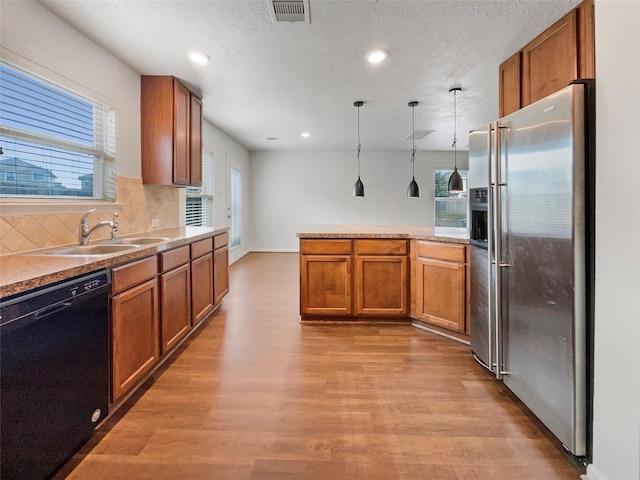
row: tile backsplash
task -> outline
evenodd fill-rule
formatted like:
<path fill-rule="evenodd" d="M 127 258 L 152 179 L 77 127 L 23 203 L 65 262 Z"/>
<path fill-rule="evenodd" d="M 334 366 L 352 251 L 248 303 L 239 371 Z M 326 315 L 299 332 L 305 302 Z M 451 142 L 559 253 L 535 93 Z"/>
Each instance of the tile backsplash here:
<path fill-rule="evenodd" d="M 160 229 L 179 226 L 179 192 L 178 188 L 147 185 L 143 185 L 140 178 L 117 177 L 117 202 L 123 204 L 117 220 L 120 225 L 119 235 L 128 235 L 151 230 L 151 219 L 160 219 Z M 74 243 L 78 241 L 79 223 L 83 213 L 64 214 L 9 216 L 0 216 L 0 254 L 16 253 L 41 248 Z M 99 221 L 112 219 L 112 211 L 101 211 L 90 214 L 90 227 Z M 97 230 L 92 239 L 108 238 L 110 229 L 104 228 Z"/>

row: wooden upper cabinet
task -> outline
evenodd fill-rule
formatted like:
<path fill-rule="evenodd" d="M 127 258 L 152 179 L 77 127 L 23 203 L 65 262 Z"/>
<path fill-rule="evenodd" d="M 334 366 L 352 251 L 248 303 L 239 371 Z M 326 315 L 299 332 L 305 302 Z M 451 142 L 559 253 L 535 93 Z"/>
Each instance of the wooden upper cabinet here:
<path fill-rule="evenodd" d="M 577 18 L 576 10 L 573 10 L 524 47 L 522 52 L 523 60 L 523 81 L 522 86 L 523 104 L 528 105 L 547 96 L 567 86 L 570 82 L 578 77 Z"/>
<path fill-rule="evenodd" d="M 521 50 L 505 61 L 499 68 L 499 115 L 504 116 L 541 99 L 568 86 L 570 82 L 576 79 L 595 77 L 595 45 L 594 4 L 593 0 L 585 0 L 531 41 Z"/>
<path fill-rule="evenodd" d="M 190 91 L 180 83 L 174 79 L 173 83 L 174 91 L 174 126 L 173 130 L 174 140 L 173 171 L 173 183 L 184 185 L 188 185 L 190 181 Z"/>
<path fill-rule="evenodd" d="M 579 69 L 579 78 L 595 78 L 595 43 L 594 0 L 586 0 L 577 7 L 578 23 L 578 47 Z"/>
<path fill-rule="evenodd" d="M 143 183 L 148 184 L 185 186 L 200 186 L 202 182 L 202 103 L 194 94 L 175 78 L 171 76 L 143 76 L 141 78 L 141 93 L 142 171 Z"/>
<path fill-rule="evenodd" d="M 507 115 L 520 109 L 522 105 L 521 96 L 521 52 L 517 52 L 500 66 L 499 75 L 499 113 L 500 117 Z"/>
<path fill-rule="evenodd" d="M 202 186 L 202 101 L 197 97 L 191 94 L 190 99 L 191 104 L 190 109 L 190 186 Z"/>

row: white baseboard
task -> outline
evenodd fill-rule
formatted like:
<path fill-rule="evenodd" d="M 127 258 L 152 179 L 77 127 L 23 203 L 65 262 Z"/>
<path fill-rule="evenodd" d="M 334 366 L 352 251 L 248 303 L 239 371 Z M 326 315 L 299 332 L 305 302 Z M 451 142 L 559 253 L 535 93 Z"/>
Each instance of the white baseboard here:
<path fill-rule="evenodd" d="M 596 467 L 592 464 L 587 465 L 587 471 L 586 475 L 581 476 L 582 480 L 609 480 L 609 478 L 604 474 Z"/>
<path fill-rule="evenodd" d="M 252 248 L 249 253 L 251 252 L 264 253 L 299 253 L 299 249 L 284 249 L 256 248 Z"/>

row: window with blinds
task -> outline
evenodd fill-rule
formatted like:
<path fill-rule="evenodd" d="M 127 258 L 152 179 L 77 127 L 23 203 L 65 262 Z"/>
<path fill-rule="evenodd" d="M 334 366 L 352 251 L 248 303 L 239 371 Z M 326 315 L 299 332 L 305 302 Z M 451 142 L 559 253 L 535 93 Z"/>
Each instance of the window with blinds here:
<path fill-rule="evenodd" d="M 453 171 L 451 170 L 436 169 L 434 173 L 435 181 L 435 227 L 441 227 L 466 230 L 467 226 L 468 209 L 467 186 L 467 170 L 458 170 L 463 180 L 464 191 L 460 193 L 450 193 L 448 190 L 448 180 Z"/>
<path fill-rule="evenodd" d="M 209 152 L 203 152 L 202 165 L 202 187 L 188 187 L 186 190 L 186 201 L 185 224 L 188 226 L 204 226 L 213 227 L 213 194 L 214 188 L 213 165 L 213 154 Z"/>
<path fill-rule="evenodd" d="M 4 62 L 0 62 L 0 197 L 97 199 L 114 201 L 116 197 L 115 162 L 115 112 L 106 106 L 86 98 Z"/>

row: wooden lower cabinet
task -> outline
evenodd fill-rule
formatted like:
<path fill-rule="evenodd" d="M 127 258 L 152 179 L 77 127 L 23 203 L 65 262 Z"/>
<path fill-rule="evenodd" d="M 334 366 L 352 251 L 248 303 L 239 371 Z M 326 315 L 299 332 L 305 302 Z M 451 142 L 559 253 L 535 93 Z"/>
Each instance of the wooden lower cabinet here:
<path fill-rule="evenodd" d="M 214 306 L 214 279 L 213 275 L 214 269 L 213 256 L 212 251 L 191 261 L 191 290 L 192 324 L 194 325 L 198 323 L 206 317 L 210 313 Z"/>
<path fill-rule="evenodd" d="M 351 266 L 352 260 L 351 255 L 301 255 L 300 260 L 301 289 L 300 296 L 300 310 L 302 315 L 352 315 L 351 279 Z"/>
<path fill-rule="evenodd" d="M 121 398 L 127 392 L 157 363 L 160 354 L 158 333 L 159 329 L 158 286 L 157 277 L 140 284 L 112 297 L 112 394 L 114 402 Z"/>
<path fill-rule="evenodd" d="M 164 354 L 176 345 L 191 329 L 191 281 L 190 264 L 187 263 L 168 272 L 163 273 L 160 277 L 161 319 L 161 338 L 162 354 Z"/>
<path fill-rule="evenodd" d="M 437 242 L 417 241 L 414 246 L 412 257 L 414 264 L 412 275 L 414 280 L 413 293 L 412 317 L 442 327 L 462 333 L 469 333 L 467 320 L 468 314 L 468 250 L 465 245 L 447 244 Z"/>
<path fill-rule="evenodd" d="M 229 291 L 229 250 L 227 245 L 214 251 L 213 255 L 214 273 L 214 302 L 217 306 Z"/>
<path fill-rule="evenodd" d="M 466 266 L 462 264 L 437 260 L 419 259 L 416 266 L 417 296 L 416 306 L 419 319 L 461 332 L 465 332 L 466 290 Z"/>
<path fill-rule="evenodd" d="M 357 256 L 355 274 L 356 310 L 357 315 L 385 315 L 406 316 L 408 312 L 408 260 L 406 256 Z"/>

